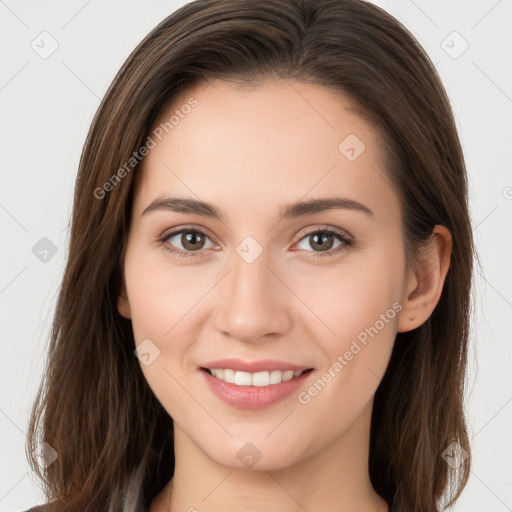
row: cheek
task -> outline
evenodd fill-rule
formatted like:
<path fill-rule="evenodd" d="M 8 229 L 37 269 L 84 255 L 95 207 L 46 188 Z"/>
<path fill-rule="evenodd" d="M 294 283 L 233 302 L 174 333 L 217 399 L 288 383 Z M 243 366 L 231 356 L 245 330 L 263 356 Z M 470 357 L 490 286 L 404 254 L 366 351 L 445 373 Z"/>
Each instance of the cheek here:
<path fill-rule="evenodd" d="M 133 326 L 136 342 L 147 337 L 153 337 L 161 343 L 174 337 L 175 333 L 183 329 L 187 325 L 188 317 L 193 315 L 195 306 L 208 289 L 208 283 L 200 277 L 205 275 L 193 265 L 180 266 L 167 261 L 164 249 L 153 249 L 134 248 L 133 253 L 127 253 L 125 264 L 125 272 Z"/>
<path fill-rule="evenodd" d="M 308 298 L 310 306 L 330 329 L 322 328 L 322 336 L 311 334 L 325 355 L 325 363 L 318 373 L 316 384 L 307 390 L 299 397 L 302 404 L 311 404 L 313 408 L 320 407 L 330 408 L 333 422 L 352 420 L 371 399 L 384 375 L 395 341 L 399 311 L 403 308 L 399 301 L 402 284 L 404 261 L 400 252 L 382 249 L 373 252 L 366 257 L 354 258 L 323 279 L 311 279 L 310 285 L 316 283 L 317 294 L 310 294 Z M 320 285 L 324 290 L 323 294 L 318 293 Z"/>
<path fill-rule="evenodd" d="M 364 256 L 352 256 L 336 266 L 317 268 L 311 267 L 293 271 L 295 277 L 288 273 L 288 281 L 296 283 L 293 287 L 297 294 L 314 315 L 309 316 L 318 319 L 316 339 L 321 334 L 329 351 L 342 349 L 367 328 L 377 325 L 378 330 L 389 334 L 397 320 L 397 302 L 400 298 L 403 270 L 400 254 L 391 254 L 382 249 Z"/>
<path fill-rule="evenodd" d="M 301 274 L 299 295 L 315 314 L 309 324 L 309 338 L 314 341 L 324 357 L 318 372 L 318 379 L 312 388 L 304 390 L 298 401 L 303 404 L 311 403 L 313 409 L 324 407 L 330 409 L 335 425 L 339 421 L 349 421 L 357 415 L 374 394 L 385 372 L 395 342 L 399 312 L 403 309 L 399 302 L 403 271 L 403 261 L 400 253 L 382 250 L 367 253 L 364 257 L 348 259 L 336 269 Z"/>
<path fill-rule="evenodd" d="M 191 346 L 197 338 L 196 326 L 198 313 L 201 305 L 200 300 L 211 286 L 196 277 L 201 273 L 193 270 L 194 266 L 178 266 L 169 264 L 163 256 L 156 258 L 141 249 L 126 254 L 125 267 L 125 276 L 131 312 L 132 327 L 136 346 L 146 347 L 144 351 L 150 353 L 150 364 L 145 364 L 139 354 L 141 369 L 148 384 L 157 398 L 171 416 L 180 416 L 179 412 L 187 409 L 190 405 L 189 395 L 183 392 L 183 382 L 190 370 L 187 355 Z"/>
<path fill-rule="evenodd" d="M 349 350 L 352 341 L 356 340 L 363 344 L 370 339 L 378 339 L 382 343 L 391 338 L 393 341 L 396 327 L 396 302 L 399 297 L 398 290 L 394 277 L 388 267 L 374 267 L 367 270 L 365 274 L 354 273 L 344 279 L 344 285 L 342 295 L 335 300 L 336 308 L 332 308 L 331 315 L 333 328 L 340 343 L 339 349 Z"/>

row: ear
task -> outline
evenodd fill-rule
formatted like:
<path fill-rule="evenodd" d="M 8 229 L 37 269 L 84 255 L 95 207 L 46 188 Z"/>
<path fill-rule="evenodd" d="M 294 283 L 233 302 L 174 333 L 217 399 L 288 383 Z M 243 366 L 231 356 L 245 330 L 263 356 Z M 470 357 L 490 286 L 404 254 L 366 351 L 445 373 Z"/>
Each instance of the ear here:
<path fill-rule="evenodd" d="M 406 285 L 406 290 L 402 302 L 402 307 L 398 323 L 398 332 L 407 332 L 420 326 L 430 317 L 440 298 L 445 280 L 449 267 L 452 248 L 452 239 L 450 231 L 443 225 L 435 225 L 430 238 L 426 247 L 422 249 L 420 260 L 415 269 L 408 278 Z"/>
<path fill-rule="evenodd" d="M 118 296 L 117 301 L 117 307 L 118 311 L 121 315 L 127 319 L 131 319 L 131 312 L 128 297 L 126 292 L 126 288 L 124 278 L 123 279 L 121 285 L 121 289 Z"/>

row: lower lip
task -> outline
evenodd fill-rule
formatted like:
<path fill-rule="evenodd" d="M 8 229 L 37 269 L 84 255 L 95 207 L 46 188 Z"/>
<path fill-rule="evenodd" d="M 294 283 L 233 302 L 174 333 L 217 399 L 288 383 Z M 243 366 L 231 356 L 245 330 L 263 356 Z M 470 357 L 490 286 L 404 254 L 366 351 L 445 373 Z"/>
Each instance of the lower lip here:
<path fill-rule="evenodd" d="M 209 387 L 221 400 L 230 405 L 243 409 L 262 409 L 280 401 L 294 393 L 303 385 L 305 380 L 310 376 L 312 370 L 306 371 L 299 376 L 290 380 L 279 383 L 261 387 L 255 386 L 240 386 L 226 382 L 211 375 L 208 371 L 201 369 L 200 371 L 203 375 Z"/>

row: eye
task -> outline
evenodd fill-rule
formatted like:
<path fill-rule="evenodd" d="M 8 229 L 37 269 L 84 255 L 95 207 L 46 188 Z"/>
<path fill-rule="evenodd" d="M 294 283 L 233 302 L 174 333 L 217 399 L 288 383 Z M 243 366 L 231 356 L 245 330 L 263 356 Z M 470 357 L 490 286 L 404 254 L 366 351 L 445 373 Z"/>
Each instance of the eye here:
<path fill-rule="evenodd" d="M 182 228 L 182 229 L 163 235 L 159 240 L 168 251 L 180 257 L 197 256 L 193 253 L 200 253 L 202 249 L 210 248 L 215 245 L 213 243 L 207 234 L 200 230 L 191 228 Z M 206 243 L 208 241 L 212 244 L 208 247 Z"/>
<path fill-rule="evenodd" d="M 183 228 L 166 234 L 157 240 L 164 246 L 164 248 L 169 252 L 179 257 L 200 256 L 203 249 L 211 248 L 215 246 L 208 235 L 204 231 L 194 228 Z M 322 228 L 308 233 L 299 240 L 298 246 L 302 243 L 307 245 L 315 250 L 307 252 L 314 252 L 316 257 L 331 256 L 335 255 L 354 244 L 354 240 L 344 232 L 332 229 Z M 334 245 L 336 240 L 338 240 L 338 245 Z M 301 249 L 307 250 L 307 248 L 303 247 Z"/>
<path fill-rule="evenodd" d="M 303 237 L 301 239 L 298 245 L 304 243 L 314 249 L 320 249 L 312 252 L 316 252 L 315 257 L 332 256 L 352 245 L 354 241 L 343 232 L 331 229 L 323 228 L 325 229 L 319 229 L 310 232 Z M 339 242 L 339 245 L 334 246 L 336 238 Z M 336 248 L 332 250 L 333 246 Z"/>

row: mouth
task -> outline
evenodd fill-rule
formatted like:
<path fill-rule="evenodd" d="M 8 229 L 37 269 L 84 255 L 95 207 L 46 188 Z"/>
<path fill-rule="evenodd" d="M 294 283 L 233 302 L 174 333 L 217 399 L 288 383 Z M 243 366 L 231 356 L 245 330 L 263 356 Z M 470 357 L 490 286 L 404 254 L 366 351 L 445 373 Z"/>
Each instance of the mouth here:
<path fill-rule="evenodd" d="M 227 383 L 238 386 L 264 387 L 277 385 L 298 378 L 302 375 L 313 371 L 313 367 L 305 370 L 266 370 L 252 373 L 250 372 L 236 370 L 229 368 L 209 368 L 201 367 L 201 370 L 218 379 Z"/>
<path fill-rule="evenodd" d="M 308 382 L 315 369 L 272 360 L 253 362 L 244 362 L 240 360 L 231 359 L 208 363 L 204 366 L 197 368 L 206 386 L 214 396 L 230 406 L 240 409 L 264 409 L 284 400 L 299 392 Z"/>

